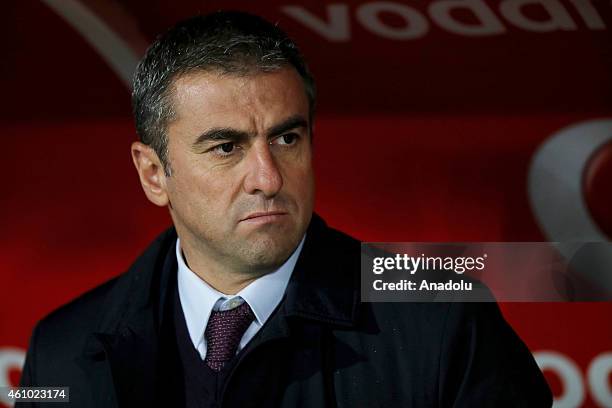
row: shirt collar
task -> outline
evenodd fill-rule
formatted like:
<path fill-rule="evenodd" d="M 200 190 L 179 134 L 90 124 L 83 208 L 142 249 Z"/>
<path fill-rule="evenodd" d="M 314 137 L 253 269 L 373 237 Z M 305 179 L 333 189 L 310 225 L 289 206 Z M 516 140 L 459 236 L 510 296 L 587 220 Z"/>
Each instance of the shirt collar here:
<path fill-rule="evenodd" d="M 235 295 L 226 295 L 213 288 L 191 270 L 185 263 L 180 246 L 180 239 L 177 238 L 176 247 L 176 256 L 178 267 L 178 287 L 180 300 L 190 337 L 194 345 L 202 341 L 209 317 L 216 304 L 220 306 L 221 302 L 217 302 L 220 298 L 231 299 L 235 297 L 240 297 L 248 303 L 254 314 L 258 325 L 263 326 L 283 297 L 292 273 L 301 251 L 305 240 L 305 235 L 298 246 L 284 264 L 274 272 L 265 275 L 255 280 Z"/>

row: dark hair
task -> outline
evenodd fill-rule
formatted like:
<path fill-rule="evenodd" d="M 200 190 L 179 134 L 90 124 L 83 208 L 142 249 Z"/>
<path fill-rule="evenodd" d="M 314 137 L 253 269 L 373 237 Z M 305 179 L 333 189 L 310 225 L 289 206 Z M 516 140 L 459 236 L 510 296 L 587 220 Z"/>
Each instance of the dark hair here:
<path fill-rule="evenodd" d="M 155 40 L 137 66 L 133 81 L 132 103 L 136 126 L 141 141 L 154 149 L 163 165 L 167 175 L 171 174 L 167 154 L 167 126 L 175 115 L 171 92 L 172 84 L 181 76 L 194 71 L 214 71 L 238 75 L 247 75 L 259 72 L 272 72 L 289 65 L 296 69 L 303 81 L 310 106 L 310 117 L 314 114 L 316 91 L 314 81 L 297 46 L 280 28 L 257 16 L 242 12 L 219 11 L 211 14 L 189 18 L 178 23 Z"/>

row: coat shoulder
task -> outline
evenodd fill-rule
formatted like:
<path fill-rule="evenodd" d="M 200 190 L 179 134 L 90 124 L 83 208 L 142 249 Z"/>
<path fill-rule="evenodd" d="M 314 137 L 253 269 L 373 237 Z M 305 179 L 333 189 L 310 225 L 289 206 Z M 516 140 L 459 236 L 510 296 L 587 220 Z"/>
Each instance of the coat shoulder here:
<path fill-rule="evenodd" d="M 146 291 L 152 270 L 159 257 L 173 241 L 176 236 L 173 229 L 169 229 L 156 238 L 151 244 L 135 261 L 127 271 L 91 289 L 53 311 L 39 321 L 35 327 L 32 340 L 36 340 L 36 348 L 43 348 L 46 354 L 61 350 L 72 350 L 84 342 L 86 336 L 94 332 L 99 328 L 106 317 L 112 317 L 113 322 L 125 312 L 124 305 L 138 292 Z"/>
<path fill-rule="evenodd" d="M 39 331 L 46 332 L 48 331 L 55 332 L 59 331 L 65 334 L 73 332 L 78 328 L 85 328 L 90 325 L 95 325 L 101 312 L 104 308 L 104 304 L 109 294 L 123 275 L 121 275 L 111 279 L 106 282 L 95 287 L 56 309 L 41 319 L 37 326 Z"/>

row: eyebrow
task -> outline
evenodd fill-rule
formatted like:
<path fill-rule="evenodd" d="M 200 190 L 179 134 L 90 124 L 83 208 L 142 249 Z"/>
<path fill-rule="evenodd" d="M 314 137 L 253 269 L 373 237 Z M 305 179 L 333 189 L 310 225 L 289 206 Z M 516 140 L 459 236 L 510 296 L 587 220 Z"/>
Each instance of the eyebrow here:
<path fill-rule="evenodd" d="M 308 128 L 308 123 L 306 119 L 300 115 L 293 115 L 282 122 L 274 126 L 268 130 L 268 138 L 278 136 L 290 130 L 301 128 Z"/>
<path fill-rule="evenodd" d="M 205 132 L 198 137 L 193 144 L 193 147 L 197 147 L 208 142 L 223 141 L 230 140 L 228 141 L 238 142 L 243 141 L 249 138 L 249 133 L 230 128 L 214 128 Z"/>
<path fill-rule="evenodd" d="M 208 142 L 221 141 L 243 142 L 253 135 L 250 133 L 231 128 L 212 128 L 201 134 L 193 143 L 193 147 L 197 147 Z M 290 130 L 301 128 L 308 128 L 308 122 L 302 115 L 294 115 L 271 127 L 267 132 L 267 137 L 272 138 L 280 135 Z"/>

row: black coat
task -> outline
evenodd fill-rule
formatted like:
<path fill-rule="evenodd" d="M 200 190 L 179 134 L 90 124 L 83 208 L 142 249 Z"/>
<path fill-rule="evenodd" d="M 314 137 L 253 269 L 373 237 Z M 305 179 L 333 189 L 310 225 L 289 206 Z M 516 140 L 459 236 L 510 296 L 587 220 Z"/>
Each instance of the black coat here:
<path fill-rule="evenodd" d="M 282 302 L 258 334 L 238 356 L 221 397 L 221 407 L 232 407 L 549 407 L 552 403 L 551 393 L 530 352 L 505 321 L 495 303 L 360 303 L 359 298 L 360 242 L 328 227 L 315 214 L 308 231 L 307 238 Z M 126 273 L 89 292 L 49 315 L 36 326 L 30 344 L 22 378 L 23 386 L 70 386 L 71 407 L 147 407 L 159 404 L 159 332 L 169 281 L 176 272 L 165 267 L 176 241 L 176 232 L 172 229 L 159 236 Z"/>

